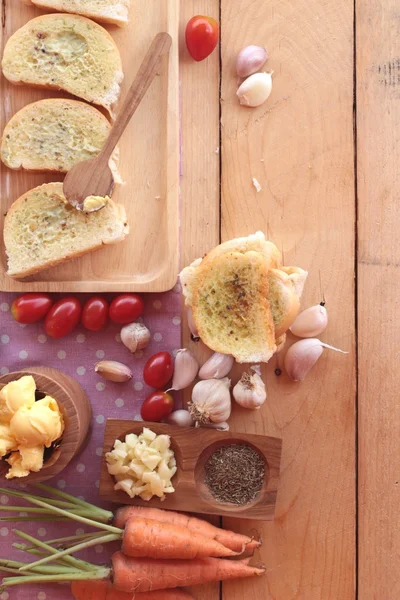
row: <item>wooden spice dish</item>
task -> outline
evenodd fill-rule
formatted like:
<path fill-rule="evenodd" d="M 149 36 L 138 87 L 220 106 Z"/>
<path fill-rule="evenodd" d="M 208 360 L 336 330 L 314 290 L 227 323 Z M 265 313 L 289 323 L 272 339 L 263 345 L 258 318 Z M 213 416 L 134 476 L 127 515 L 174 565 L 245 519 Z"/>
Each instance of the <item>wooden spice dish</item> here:
<path fill-rule="evenodd" d="M 112 419 L 108 419 L 105 430 L 99 492 L 103 499 L 119 504 L 132 504 L 181 511 L 213 514 L 259 520 L 272 520 L 274 516 L 279 478 L 282 443 L 281 439 L 265 436 L 233 432 L 225 432 L 203 428 L 188 428 L 165 424 Z M 128 433 L 140 434 L 143 427 L 147 427 L 157 434 L 168 434 L 171 438 L 171 447 L 175 454 L 178 470 L 172 481 L 176 493 L 170 494 L 162 501 L 154 496 L 149 502 L 137 498 L 132 499 L 123 491 L 114 491 L 115 479 L 108 473 L 105 454 L 111 450 L 116 439 L 123 440 Z M 265 462 L 265 474 L 262 489 L 256 498 L 248 504 L 241 506 L 217 502 L 204 482 L 205 474 L 205 464 L 211 454 L 222 446 L 241 443 L 249 445 L 261 455 Z"/>
<path fill-rule="evenodd" d="M 46 451 L 47 455 L 42 469 L 38 473 L 32 472 L 28 476 L 19 479 L 5 480 L 5 475 L 10 467 L 6 461 L 0 459 L 0 477 L 5 481 L 25 483 L 42 482 L 59 474 L 79 451 L 87 440 L 92 414 L 90 403 L 82 387 L 70 376 L 53 368 L 45 367 L 33 367 L 16 372 L 12 372 L 0 377 L 0 389 L 6 384 L 27 375 L 32 375 L 36 383 L 37 391 L 53 397 L 57 402 L 64 418 L 65 428 L 60 444 L 55 447 L 50 451 Z"/>

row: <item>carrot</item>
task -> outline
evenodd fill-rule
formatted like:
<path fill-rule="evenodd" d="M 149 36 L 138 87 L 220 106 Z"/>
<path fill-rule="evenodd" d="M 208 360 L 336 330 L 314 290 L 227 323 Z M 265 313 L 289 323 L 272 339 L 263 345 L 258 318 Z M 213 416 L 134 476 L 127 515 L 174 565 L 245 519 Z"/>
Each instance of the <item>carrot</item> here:
<path fill-rule="evenodd" d="M 238 554 L 214 540 L 194 532 L 183 526 L 140 517 L 128 519 L 125 526 L 122 544 L 122 552 L 129 557 L 135 557 L 159 559 L 191 559 L 209 557 L 222 557 L 233 556 Z"/>
<path fill-rule="evenodd" d="M 162 590 L 139 593 L 131 592 L 119 592 L 109 581 L 103 580 L 90 580 L 86 581 L 76 581 L 71 584 L 71 589 L 74 596 L 75 600 L 194 600 L 192 596 L 183 590 L 175 589 L 172 591 L 166 590 Z"/>
<path fill-rule="evenodd" d="M 226 559 L 208 558 L 189 560 L 172 560 L 134 559 L 126 556 L 121 552 L 117 552 L 112 556 L 113 578 L 113 584 L 117 590 L 128 592 L 143 592 L 185 586 L 202 584 L 213 581 L 220 581 L 237 578 L 249 577 L 263 574 L 265 570 L 248 566 L 243 561 L 233 561 Z"/>
<path fill-rule="evenodd" d="M 148 507 L 130 506 L 125 506 L 118 509 L 115 513 L 113 523 L 116 527 L 123 528 L 130 517 L 145 517 L 165 523 L 171 523 L 186 527 L 193 532 L 198 533 L 209 538 L 214 539 L 228 548 L 237 552 L 242 552 L 244 544 L 247 550 L 253 550 L 261 545 L 261 542 L 248 537 L 244 535 L 221 529 L 204 520 L 194 517 L 189 514 L 182 514 L 177 512 Z"/>

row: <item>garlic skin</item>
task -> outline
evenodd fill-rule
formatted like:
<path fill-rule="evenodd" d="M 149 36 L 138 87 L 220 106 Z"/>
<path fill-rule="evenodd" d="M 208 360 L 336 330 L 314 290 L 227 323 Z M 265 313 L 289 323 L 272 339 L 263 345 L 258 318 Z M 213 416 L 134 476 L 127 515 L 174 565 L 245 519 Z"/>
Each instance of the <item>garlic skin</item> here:
<path fill-rule="evenodd" d="M 200 337 L 193 317 L 193 311 L 191 307 L 187 307 L 187 320 L 189 329 L 191 333 L 191 335 L 192 341 L 196 342 L 200 341 Z"/>
<path fill-rule="evenodd" d="M 223 379 L 211 379 L 198 382 L 194 387 L 192 393 L 192 402 L 187 406 L 193 420 L 201 424 L 216 423 L 227 421 L 231 414 L 230 379 L 226 378 Z"/>
<path fill-rule="evenodd" d="M 295 336 L 303 338 L 312 338 L 319 335 L 325 331 L 328 323 L 328 315 L 324 303 L 322 303 L 317 305 L 309 307 L 300 313 L 290 328 L 290 330 Z"/>
<path fill-rule="evenodd" d="M 241 406 L 245 408 L 254 410 L 260 408 L 265 401 L 267 397 L 266 387 L 260 376 L 257 372 L 251 374 L 244 372 L 240 380 L 233 388 L 233 396 L 236 402 Z"/>
<path fill-rule="evenodd" d="M 199 370 L 199 365 L 195 356 L 189 349 L 179 349 L 175 359 L 174 371 L 171 390 L 181 390 L 189 386 L 195 379 Z"/>
<path fill-rule="evenodd" d="M 221 379 L 230 373 L 234 363 L 234 358 L 230 355 L 223 354 L 215 352 L 203 365 L 200 369 L 199 374 L 199 378 L 203 380 L 214 379 Z"/>
<path fill-rule="evenodd" d="M 268 58 L 268 52 L 264 47 L 253 45 L 249 45 L 241 50 L 237 56 L 236 65 L 236 70 L 239 77 L 244 78 L 257 72 L 264 65 Z"/>
<path fill-rule="evenodd" d="M 303 381 L 306 376 L 320 357 L 325 347 L 326 348 L 345 354 L 349 353 L 324 343 L 316 338 L 306 338 L 294 343 L 289 349 L 285 357 L 284 366 L 289 378 L 296 382 Z"/>
<path fill-rule="evenodd" d="M 229 431 L 230 427 L 228 423 L 226 422 L 223 422 L 219 423 L 213 423 L 199 425 L 201 424 L 197 423 L 196 426 L 199 426 L 211 429 L 213 429 L 221 431 Z"/>
<path fill-rule="evenodd" d="M 188 410 L 180 409 L 173 412 L 167 417 L 166 422 L 169 424 L 175 425 L 183 427 L 191 427 L 195 424 Z"/>
<path fill-rule="evenodd" d="M 241 105 L 251 107 L 257 107 L 263 104 L 268 98 L 272 90 L 272 73 L 262 72 L 264 73 L 256 73 L 247 78 L 240 86 L 237 91 L 238 98 Z"/>
<path fill-rule="evenodd" d="M 116 361 L 101 361 L 95 364 L 95 372 L 102 376 L 105 379 L 113 382 L 122 383 L 126 382 L 132 379 L 132 373 L 130 369 L 125 365 Z"/>
<path fill-rule="evenodd" d="M 276 347 L 277 345 L 276 353 L 279 353 L 284 347 L 286 343 L 286 333 L 283 334 L 277 338 L 276 339 Z"/>
<path fill-rule="evenodd" d="M 151 338 L 150 332 L 146 326 L 140 323 L 135 322 L 124 326 L 121 330 L 120 334 L 122 343 L 133 353 L 139 350 L 141 350 L 148 346 L 150 342 Z"/>

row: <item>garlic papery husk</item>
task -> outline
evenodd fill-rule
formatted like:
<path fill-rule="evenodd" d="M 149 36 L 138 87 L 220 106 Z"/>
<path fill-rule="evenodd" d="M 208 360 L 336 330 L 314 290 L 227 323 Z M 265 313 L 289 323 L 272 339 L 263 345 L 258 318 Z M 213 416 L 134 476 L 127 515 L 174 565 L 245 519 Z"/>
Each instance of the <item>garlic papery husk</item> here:
<path fill-rule="evenodd" d="M 224 377 L 229 374 L 233 366 L 234 362 L 234 358 L 230 355 L 223 354 L 215 352 L 203 365 L 200 369 L 199 374 L 199 378 L 203 380 L 212 379 L 220 379 Z"/>
<path fill-rule="evenodd" d="M 134 353 L 147 347 L 150 342 L 151 338 L 150 332 L 146 326 L 140 323 L 135 322 L 122 327 L 120 334 L 122 343 L 133 353 Z"/>
<path fill-rule="evenodd" d="M 228 423 L 226 422 L 222 422 L 220 423 L 215 423 L 201 424 L 197 423 L 196 426 L 199 426 L 207 428 L 214 429 L 221 431 L 229 431 L 230 427 Z"/>
<path fill-rule="evenodd" d="M 237 92 L 240 104 L 249 107 L 257 107 L 264 103 L 268 98 L 272 90 L 272 73 L 265 73 L 256 73 L 247 78 L 240 86 Z"/>
<path fill-rule="evenodd" d="M 236 402 L 243 407 L 249 409 L 259 409 L 265 401 L 267 397 L 266 387 L 259 374 L 260 373 L 255 372 L 251 374 L 244 372 L 240 380 L 233 388 L 233 396 Z"/>
<path fill-rule="evenodd" d="M 199 333 L 195 324 L 193 314 L 193 310 L 190 306 L 187 309 L 187 320 L 189 329 L 191 333 L 191 335 L 192 341 L 196 342 L 200 341 Z"/>
<path fill-rule="evenodd" d="M 195 356 L 189 349 L 180 349 L 177 353 L 175 360 L 174 372 L 171 390 L 181 390 L 189 386 L 194 380 L 199 370 L 199 365 Z"/>
<path fill-rule="evenodd" d="M 227 378 L 222 379 L 211 379 L 198 382 L 194 387 L 192 393 L 192 402 L 187 406 L 193 420 L 201 424 L 214 423 L 219 423 L 227 421 L 231 413 L 231 399 L 229 390 L 231 381 Z"/>
<path fill-rule="evenodd" d="M 276 344 L 277 350 L 276 348 L 276 353 L 279 353 L 284 347 L 286 343 L 286 333 L 283 334 L 277 338 L 276 339 Z"/>
<path fill-rule="evenodd" d="M 326 344 L 315 338 L 307 338 L 294 343 L 289 349 L 285 357 L 285 369 L 289 377 L 294 381 L 302 381 L 317 361 L 325 348 L 345 354 L 349 353 Z"/>
<path fill-rule="evenodd" d="M 306 309 L 299 314 L 293 324 L 291 325 L 290 330 L 295 336 L 303 338 L 312 338 L 319 335 L 325 331 L 328 323 L 328 314 L 323 302 L 317 305 L 313 306 Z"/>
<path fill-rule="evenodd" d="M 105 379 L 110 381 L 115 382 L 121 383 L 126 382 L 132 379 L 132 373 L 130 369 L 125 365 L 119 362 L 115 361 L 99 361 L 95 366 L 95 372 L 102 376 Z"/>
<path fill-rule="evenodd" d="M 268 58 L 267 50 L 263 47 L 254 45 L 249 45 L 241 50 L 237 56 L 236 65 L 236 70 L 239 77 L 245 78 L 252 74 L 256 73 L 264 65 Z"/>
<path fill-rule="evenodd" d="M 180 409 L 171 413 L 166 420 L 167 423 L 183 427 L 191 427 L 195 424 L 188 410 Z"/>

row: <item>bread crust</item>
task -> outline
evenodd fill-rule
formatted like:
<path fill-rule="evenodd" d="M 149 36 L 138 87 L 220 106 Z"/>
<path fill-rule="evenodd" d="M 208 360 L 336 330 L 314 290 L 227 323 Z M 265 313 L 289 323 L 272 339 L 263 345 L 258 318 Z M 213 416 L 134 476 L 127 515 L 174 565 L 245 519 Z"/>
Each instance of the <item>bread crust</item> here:
<path fill-rule="evenodd" d="M 115 25 L 119 26 L 123 26 L 128 23 L 129 19 L 118 18 L 114 17 L 87 12 L 81 15 L 102 23 L 106 23 Z M 43 4 L 38 0 L 28 0 L 27 3 L 32 4 L 43 10 L 50 10 L 56 12 L 60 11 L 64 12 L 68 14 L 78 14 L 75 12 L 64 8 L 56 7 L 51 7 Z M 128 11 L 130 7 L 130 1 L 127 4 Z M 59 4 L 59 2 L 54 2 L 54 4 Z"/>

